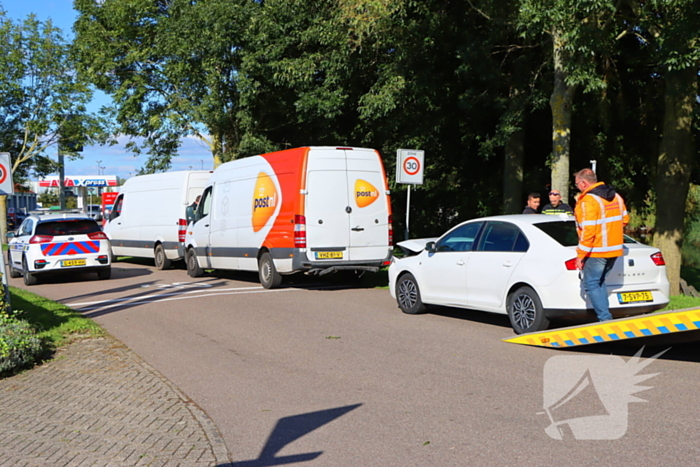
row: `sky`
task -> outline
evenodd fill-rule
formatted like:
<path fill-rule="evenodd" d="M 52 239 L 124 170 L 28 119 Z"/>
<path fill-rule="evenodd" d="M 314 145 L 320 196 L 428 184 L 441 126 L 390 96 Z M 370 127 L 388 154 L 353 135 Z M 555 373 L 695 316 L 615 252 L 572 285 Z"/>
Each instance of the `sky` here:
<path fill-rule="evenodd" d="M 126 136 L 118 139 L 122 144 L 111 146 L 85 146 L 82 159 L 65 161 L 65 175 L 116 175 L 125 179 L 134 175 L 146 163 L 147 155 L 135 156 L 124 149 L 124 144 L 128 141 Z M 50 18 L 54 25 L 62 30 L 64 38 L 71 39 L 75 36 L 71 28 L 77 16 L 72 0 L 0 0 L 0 4 L 6 12 L 7 17 L 15 21 L 25 19 L 30 13 L 34 13 L 38 19 L 44 21 Z M 195 138 L 184 138 L 178 156 L 172 159 L 172 170 L 212 170 L 213 162 L 211 154 L 202 143 Z M 110 98 L 102 93 L 97 92 L 89 110 L 96 111 L 103 105 L 110 103 Z M 53 156 L 56 152 L 54 148 L 47 153 Z"/>

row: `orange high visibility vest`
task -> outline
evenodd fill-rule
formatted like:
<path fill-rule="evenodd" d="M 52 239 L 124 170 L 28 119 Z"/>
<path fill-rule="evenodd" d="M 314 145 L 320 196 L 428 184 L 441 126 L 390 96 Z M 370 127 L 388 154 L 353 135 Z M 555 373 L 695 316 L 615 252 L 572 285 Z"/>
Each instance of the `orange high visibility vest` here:
<path fill-rule="evenodd" d="M 630 221 L 623 199 L 618 193 L 611 202 L 589 192 L 604 183 L 600 182 L 591 186 L 581 194 L 575 208 L 575 215 L 579 237 L 579 242 L 577 248 L 577 254 L 579 258 L 592 257 L 600 257 L 604 258 L 622 256 L 623 252 L 623 227 Z"/>

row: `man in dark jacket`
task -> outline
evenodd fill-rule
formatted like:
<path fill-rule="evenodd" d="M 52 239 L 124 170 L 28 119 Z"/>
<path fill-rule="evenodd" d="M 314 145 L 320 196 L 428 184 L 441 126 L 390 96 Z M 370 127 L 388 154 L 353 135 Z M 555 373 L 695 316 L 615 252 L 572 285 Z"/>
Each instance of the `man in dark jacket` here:
<path fill-rule="evenodd" d="M 554 189 L 549 192 L 549 197 L 550 203 L 544 206 L 542 210 L 542 214 L 552 214 L 550 215 L 562 214 L 573 215 L 573 209 L 567 204 L 562 202 L 560 190 Z"/>
<path fill-rule="evenodd" d="M 524 210 L 522 214 L 538 214 L 538 209 L 540 205 L 540 200 L 541 198 L 539 193 L 533 192 L 528 195 L 527 205 Z"/>

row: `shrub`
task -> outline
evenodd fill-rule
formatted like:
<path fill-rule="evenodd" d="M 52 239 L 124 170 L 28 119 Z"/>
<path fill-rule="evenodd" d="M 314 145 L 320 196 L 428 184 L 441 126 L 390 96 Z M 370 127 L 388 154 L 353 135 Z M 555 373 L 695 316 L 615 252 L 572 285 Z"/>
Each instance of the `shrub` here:
<path fill-rule="evenodd" d="M 37 336 L 34 328 L 29 322 L 12 317 L 4 316 L 0 318 L 0 375 L 10 374 L 15 372 L 34 363 L 42 352 L 41 340 Z"/>

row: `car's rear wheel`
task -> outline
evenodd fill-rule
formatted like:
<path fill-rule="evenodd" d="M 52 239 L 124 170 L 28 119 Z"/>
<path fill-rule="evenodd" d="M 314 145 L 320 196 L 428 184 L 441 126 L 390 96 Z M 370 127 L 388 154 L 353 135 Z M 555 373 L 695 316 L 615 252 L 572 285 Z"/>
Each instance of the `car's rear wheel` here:
<path fill-rule="evenodd" d="M 199 265 L 197 257 L 195 252 L 193 248 L 190 248 L 186 254 L 186 260 L 187 272 L 189 276 L 195 278 L 203 276 L 204 272 L 202 268 Z"/>
<path fill-rule="evenodd" d="M 509 297 L 508 304 L 508 313 L 511 324 L 516 334 L 520 334 L 545 330 L 549 327 L 549 321 L 545 315 L 540 299 L 536 292 L 531 288 L 527 286 L 523 286 L 514 291 Z"/>
<path fill-rule="evenodd" d="M 267 289 L 277 288 L 282 283 L 282 277 L 277 271 L 270 253 L 266 252 L 261 257 L 259 261 L 259 279 L 263 287 Z"/>
<path fill-rule="evenodd" d="M 28 267 L 26 257 L 24 257 L 23 260 L 23 277 L 24 283 L 27 287 L 28 286 L 36 285 L 38 282 L 36 275 L 30 273 Z"/>
<path fill-rule="evenodd" d="M 155 265 L 157 269 L 162 270 L 169 269 L 171 266 L 171 260 L 167 258 L 165 251 L 162 244 L 157 244 L 155 248 L 154 253 Z"/>
<path fill-rule="evenodd" d="M 396 287 L 396 295 L 398 306 L 404 313 L 411 314 L 418 314 L 426 312 L 426 308 L 422 301 L 419 287 L 415 278 L 412 274 L 406 273 L 398 279 Z"/>
<path fill-rule="evenodd" d="M 7 262 L 9 270 L 9 274 L 11 278 L 18 278 L 22 276 L 21 272 L 16 270 L 13 266 L 11 255 L 10 254 L 8 250 L 7 258 Z"/>
<path fill-rule="evenodd" d="M 107 280 L 111 278 L 111 266 L 110 268 L 102 269 L 97 271 L 97 275 L 99 280 Z"/>

